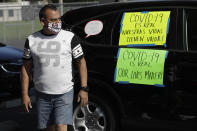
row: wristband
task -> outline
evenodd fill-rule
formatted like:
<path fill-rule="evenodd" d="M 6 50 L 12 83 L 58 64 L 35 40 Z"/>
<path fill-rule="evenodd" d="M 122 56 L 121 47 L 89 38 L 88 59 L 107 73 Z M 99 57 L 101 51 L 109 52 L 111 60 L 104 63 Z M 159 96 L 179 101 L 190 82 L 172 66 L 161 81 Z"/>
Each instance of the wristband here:
<path fill-rule="evenodd" d="M 80 91 L 81 90 L 88 92 L 89 92 L 89 87 L 87 86 L 82 86 L 84 87 L 80 87 Z"/>

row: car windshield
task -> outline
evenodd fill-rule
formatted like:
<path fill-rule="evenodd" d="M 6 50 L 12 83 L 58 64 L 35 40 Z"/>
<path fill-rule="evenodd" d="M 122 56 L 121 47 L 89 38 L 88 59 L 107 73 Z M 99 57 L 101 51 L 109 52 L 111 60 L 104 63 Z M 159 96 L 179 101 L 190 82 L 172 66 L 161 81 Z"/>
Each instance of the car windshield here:
<path fill-rule="evenodd" d="M 0 47 L 3 47 L 7 45 L 4 44 L 0 43 Z"/>

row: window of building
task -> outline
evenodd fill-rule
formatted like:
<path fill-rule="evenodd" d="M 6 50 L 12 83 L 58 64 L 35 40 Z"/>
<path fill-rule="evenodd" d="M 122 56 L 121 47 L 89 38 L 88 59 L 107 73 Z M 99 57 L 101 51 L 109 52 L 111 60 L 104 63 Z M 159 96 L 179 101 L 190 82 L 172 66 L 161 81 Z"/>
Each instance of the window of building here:
<path fill-rule="evenodd" d="M 8 13 L 9 17 L 13 17 L 14 15 L 14 11 L 12 10 L 8 10 Z"/>

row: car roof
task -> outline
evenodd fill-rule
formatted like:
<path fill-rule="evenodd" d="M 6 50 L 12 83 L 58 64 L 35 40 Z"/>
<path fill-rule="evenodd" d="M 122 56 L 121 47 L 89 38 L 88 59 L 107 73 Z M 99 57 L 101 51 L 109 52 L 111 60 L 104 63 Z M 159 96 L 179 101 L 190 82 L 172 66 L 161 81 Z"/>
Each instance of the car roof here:
<path fill-rule="evenodd" d="M 83 7 L 69 11 L 62 16 L 62 21 L 63 19 L 64 24 L 72 25 L 79 21 L 85 20 L 86 19 L 103 13 L 115 11 L 117 10 L 137 8 L 154 7 L 193 7 L 197 7 L 197 0 L 131 0 L 133 1 L 123 2 L 115 2 L 104 4 L 100 4 L 84 7 Z"/>
<path fill-rule="evenodd" d="M 82 8 L 95 7 L 99 6 L 100 7 L 111 7 L 109 6 L 114 7 L 112 6 L 119 7 L 124 6 L 129 4 L 130 5 L 134 4 L 136 5 L 141 4 L 143 4 L 141 3 L 150 5 L 153 4 L 164 4 L 165 6 L 167 5 L 182 6 L 180 5 L 187 6 L 191 6 L 193 4 L 194 4 L 193 6 L 196 6 L 197 4 L 197 0 L 132 0 L 130 1 L 114 2 L 101 4 L 93 5 L 85 7 L 78 8 L 80 9 Z M 145 6 L 147 5 L 142 5 Z"/>

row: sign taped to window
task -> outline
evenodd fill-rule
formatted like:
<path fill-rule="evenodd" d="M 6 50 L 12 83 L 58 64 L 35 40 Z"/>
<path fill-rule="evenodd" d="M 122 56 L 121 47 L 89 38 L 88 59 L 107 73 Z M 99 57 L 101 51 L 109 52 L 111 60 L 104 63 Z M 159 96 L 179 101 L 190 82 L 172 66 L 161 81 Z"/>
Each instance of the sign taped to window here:
<path fill-rule="evenodd" d="M 114 82 L 117 82 L 121 84 L 130 84 L 128 83 L 138 84 L 153 85 L 161 87 L 165 87 L 164 82 L 163 84 L 164 68 L 165 59 L 166 59 L 168 55 L 168 51 L 164 50 L 143 49 L 129 48 L 120 48 L 117 57 L 118 57 L 116 69 L 114 75 Z"/>
<path fill-rule="evenodd" d="M 169 31 L 170 21 L 170 11 L 150 11 L 152 12 L 146 11 L 142 11 L 144 12 L 124 12 L 122 18 L 120 25 L 120 29 L 119 46 L 130 46 L 134 47 L 139 46 L 155 46 L 159 45 L 167 47 L 166 46 L 166 38 Z"/>

